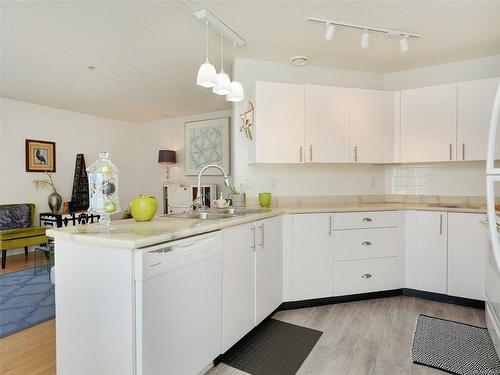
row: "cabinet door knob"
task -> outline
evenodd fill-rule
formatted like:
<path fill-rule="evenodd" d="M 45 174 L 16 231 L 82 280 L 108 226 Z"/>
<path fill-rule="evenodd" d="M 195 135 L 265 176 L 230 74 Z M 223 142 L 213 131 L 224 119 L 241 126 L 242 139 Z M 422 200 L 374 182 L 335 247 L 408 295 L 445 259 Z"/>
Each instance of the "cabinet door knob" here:
<path fill-rule="evenodd" d="M 362 275 L 361 278 L 365 279 L 369 279 L 373 276 L 369 273 L 366 273 Z"/>
<path fill-rule="evenodd" d="M 366 217 L 361 220 L 364 222 L 371 222 L 374 220 L 369 217 Z"/>
<path fill-rule="evenodd" d="M 371 246 L 372 244 L 373 243 L 369 241 L 365 241 L 360 244 L 363 246 Z"/>

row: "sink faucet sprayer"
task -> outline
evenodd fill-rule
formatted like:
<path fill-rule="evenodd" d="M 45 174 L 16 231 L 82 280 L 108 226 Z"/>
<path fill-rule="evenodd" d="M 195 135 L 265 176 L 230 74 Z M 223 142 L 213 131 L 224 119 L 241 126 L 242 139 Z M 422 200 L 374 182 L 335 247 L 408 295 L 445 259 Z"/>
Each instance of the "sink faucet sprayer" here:
<path fill-rule="evenodd" d="M 197 193 L 196 198 L 193 202 L 192 205 L 196 210 L 201 209 L 204 207 L 202 196 L 201 179 L 204 171 L 210 168 L 214 168 L 219 169 L 222 173 L 224 177 L 224 182 L 225 186 L 232 190 L 230 185 L 229 178 L 223 168 L 217 165 L 212 164 L 206 166 L 201 169 L 198 176 Z"/>

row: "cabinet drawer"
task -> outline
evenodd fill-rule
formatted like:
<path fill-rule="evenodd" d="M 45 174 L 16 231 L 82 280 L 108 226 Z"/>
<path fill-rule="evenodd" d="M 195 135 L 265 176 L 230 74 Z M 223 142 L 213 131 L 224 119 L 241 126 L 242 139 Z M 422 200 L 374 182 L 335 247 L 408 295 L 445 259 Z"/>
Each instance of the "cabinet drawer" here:
<path fill-rule="evenodd" d="M 354 294 L 387 290 L 401 288 L 401 266 L 399 257 L 393 257 L 391 258 L 385 258 L 366 260 L 347 261 L 334 263 L 334 296 Z"/>
<path fill-rule="evenodd" d="M 390 227 L 386 228 L 357 229 L 351 230 L 343 230 L 335 232 L 334 241 L 334 261 L 341 261 L 365 259 L 385 257 L 398 256 L 400 252 L 401 243 L 399 233 L 400 229 L 397 227 Z"/>
<path fill-rule="evenodd" d="M 375 212 L 361 212 L 339 213 L 334 214 L 334 229 L 353 229 L 360 228 L 383 227 L 399 226 L 401 221 L 399 211 L 377 211 Z"/>

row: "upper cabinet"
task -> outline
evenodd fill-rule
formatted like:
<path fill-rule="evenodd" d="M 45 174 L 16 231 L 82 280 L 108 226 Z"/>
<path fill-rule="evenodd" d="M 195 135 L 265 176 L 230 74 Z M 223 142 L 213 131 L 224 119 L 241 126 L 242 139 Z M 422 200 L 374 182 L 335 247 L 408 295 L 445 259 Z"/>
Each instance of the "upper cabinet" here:
<path fill-rule="evenodd" d="M 254 139 L 249 157 L 249 163 L 301 163 L 304 159 L 304 85 L 258 81 L 255 88 L 255 98 Z"/>
<path fill-rule="evenodd" d="M 349 88 L 312 85 L 305 85 L 305 162 L 319 162 L 323 163 L 332 162 L 349 162 Z"/>
<path fill-rule="evenodd" d="M 356 89 L 350 89 L 350 140 L 351 146 L 350 151 L 350 161 L 358 162 L 381 163 L 390 163 L 394 162 L 394 143 L 395 125 L 394 121 L 395 101 L 395 93 L 391 91 Z"/>
<path fill-rule="evenodd" d="M 405 90 L 399 92 L 312 85 L 305 85 L 271 82 L 256 82 L 255 95 L 254 138 L 250 147 L 249 163 L 393 163 L 438 162 L 472 160 L 486 160 L 490 116 L 500 77 L 488 79 L 463 82 Z M 500 132 L 498 132 L 497 153 L 496 158 L 500 160 Z"/>
<path fill-rule="evenodd" d="M 401 91 L 401 162 L 442 161 L 456 160 L 456 134 L 457 112 L 457 83 Z"/>
<path fill-rule="evenodd" d="M 457 156 L 457 160 L 485 160 L 486 158 L 489 128 L 492 109 L 499 81 L 499 78 L 486 79 L 462 82 L 458 82 L 458 97 Z M 500 159 L 500 131 L 497 140 L 496 159 Z"/>

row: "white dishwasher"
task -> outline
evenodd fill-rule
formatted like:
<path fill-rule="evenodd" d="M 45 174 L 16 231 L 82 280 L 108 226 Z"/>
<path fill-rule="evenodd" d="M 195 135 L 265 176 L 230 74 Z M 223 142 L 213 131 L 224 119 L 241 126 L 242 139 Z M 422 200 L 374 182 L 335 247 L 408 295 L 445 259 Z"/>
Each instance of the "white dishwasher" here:
<path fill-rule="evenodd" d="M 136 252 L 135 282 L 136 292 L 136 341 L 137 375 L 195 375 L 204 370 L 221 352 L 222 296 L 222 244 L 220 231 L 144 248 Z"/>

